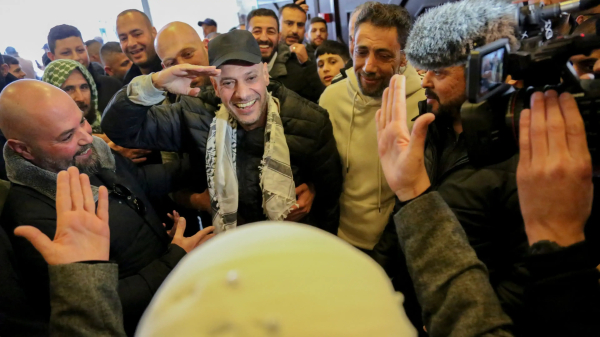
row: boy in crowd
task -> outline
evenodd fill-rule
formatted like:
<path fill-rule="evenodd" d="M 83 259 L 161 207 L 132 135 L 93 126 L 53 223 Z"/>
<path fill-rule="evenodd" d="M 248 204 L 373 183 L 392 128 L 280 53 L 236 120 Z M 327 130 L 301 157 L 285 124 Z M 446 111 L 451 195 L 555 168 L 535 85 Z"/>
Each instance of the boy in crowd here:
<path fill-rule="evenodd" d="M 315 52 L 315 58 L 317 61 L 317 70 L 322 83 L 327 87 L 331 84 L 334 77 L 340 73 L 340 71 L 350 59 L 348 48 L 343 44 L 339 42 L 331 40 L 326 40 L 319 46 Z"/>

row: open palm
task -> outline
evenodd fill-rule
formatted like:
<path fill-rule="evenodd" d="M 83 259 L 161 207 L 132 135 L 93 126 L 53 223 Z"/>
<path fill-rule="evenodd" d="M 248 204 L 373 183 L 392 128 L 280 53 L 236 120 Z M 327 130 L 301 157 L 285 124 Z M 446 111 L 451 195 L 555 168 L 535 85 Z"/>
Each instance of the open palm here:
<path fill-rule="evenodd" d="M 80 174 L 77 168 L 71 167 L 67 171 L 63 171 L 58 174 L 57 183 L 56 208 L 57 212 L 57 226 L 54 240 L 51 240 L 37 228 L 29 226 L 20 226 L 15 229 L 15 235 L 26 237 L 42 255 L 48 264 L 53 265 L 85 261 L 109 260 L 110 240 L 110 232 L 108 222 L 108 190 L 103 186 L 99 188 L 98 207 L 97 213 L 88 175 Z"/>
<path fill-rule="evenodd" d="M 413 127 L 412 136 L 408 130 L 407 121 L 405 83 L 405 77 L 401 75 L 395 75 L 391 80 L 389 87 L 384 91 L 381 109 L 376 113 L 378 150 L 383 171 L 389 186 L 396 194 L 401 201 L 412 199 L 425 191 L 431 185 L 424 164 L 424 147 L 427 129 L 428 125 L 436 118 L 429 113 L 419 117 Z"/>

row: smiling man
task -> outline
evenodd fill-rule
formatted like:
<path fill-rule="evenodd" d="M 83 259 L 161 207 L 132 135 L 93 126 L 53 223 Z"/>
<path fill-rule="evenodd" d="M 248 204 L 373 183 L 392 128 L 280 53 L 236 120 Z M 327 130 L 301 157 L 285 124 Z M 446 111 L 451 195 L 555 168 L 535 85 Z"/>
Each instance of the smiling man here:
<path fill-rule="evenodd" d="M 178 261 L 199 242 L 199 237 L 182 239 L 169 237 L 150 202 L 150 197 L 166 195 L 187 180 L 179 163 L 140 167 L 110 149 L 102 139 L 92 136 L 92 130 L 79 107 L 66 92 L 47 83 L 33 80 L 21 80 L 11 84 L 0 94 L 0 128 L 8 140 L 5 147 L 6 169 L 12 185 L 3 210 L 0 223 L 9 236 L 18 260 L 20 282 L 32 300 L 31 320 L 27 324 L 47 324 L 50 316 L 48 266 L 39 252 L 27 241 L 13 235 L 14 228 L 22 225 L 33 226 L 49 237 L 54 237 L 56 229 L 56 187 L 57 173 L 73 165 L 89 175 L 89 181 L 94 191 L 85 201 L 87 208 L 94 208 L 99 186 L 107 186 L 109 193 L 110 260 L 118 264 L 119 272 L 118 292 L 122 304 L 125 329 L 132 336 L 140 317 L 156 291 Z M 207 229 L 200 237 L 212 229 Z"/>
<path fill-rule="evenodd" d="M 142 148 L 189 153 L 195 174 L 210 193 L 214 226 L 221 231 L 243 224 L 265 220 L 285 219 L 310 224 L 333 233 L 337 232 L 339 217 L 338 201 L 341 185 L 341 168 L 330 123 L 326 111 L 303 99 L 277 82 L 269 82 L 268 65 L 262 61 L 261 49 L 252 34 L 246 31 L 235 30 L 218 36 L 209 42 L 208 52 L 210 67 L 179 64 L 150 75 L 138 77 L 119 93 L 105 114 L 102 125 L 108 136 L 122 146 L 136 146 Z M 182 96 L 177 104 L 152 106 L 164 99 L 165 89 L 173 93 L 198 97 Z M 212 87 L 190 88 L 191 82 L 198 82 L 198 77 L 211 75 Z"/>
<path fill-rule="evenodd" d="M 371 255 L 387 224 L 395 203 L 394 192 L 390 189 L 383 176 L 378 156 L 375 117 L 377 110 L 381 108 L 382 95 L 394 74 L 403 74 L 406 78 L 406 97 L 408 108 L 409 120 L 418 115 L 418 102 L 425 99 L 424 91 L 420 86 L 420 78 L 416 71 L 407 61 L 403 51 L 411 26 L 411 15 L 400 6 L 377 3 L 369 3 L 359 12 L 354 31 L 354 71 L 347 71 L 347 78 L 327 87 L 320 100 L 320 105 L 329 111 L 339 152 L 343 163 L 344 184 L 340 202 L 341 215 L 338 236 Z"/>
<path fill-rule="evenodd" d="M 139 10 L 131 9 L 121 12 L 117 17 L 116 26 L 118 36 L 122 50 L 125 54 L 133 63 L 133 65 L 126 75 L 123 82 L 127 84 L 134 78 L 140 75 L 144 75 L 161 70 L 162 66 L 154 48 L 154 43 L 157 33 L 156 29 L 145 14 Z"/>
<path fill-rule="evenodd" d="M 102 46 L 100 50 L 101 61 L 108 76 L 111 76 L 120 80 L 123 81 L 132 64 L 131 60 L 128 59 L 124 53 L 123 53 L 119 43 L 115 42 L 108 42 Z"/>
<path fill-rule="evenodd" d="M 301 96 L 316 103 L 324 89 L 316 70 L 316 63 L 311 61 L 305 47 L 301 42 L 304 34 L 304 26 L 306 19 L 306 14 L 300 5 L 289 4 L 281 7 L 281 23 L 273 10 L 260 8 L 252 11 L 248 14 L 246 27 L 252 34 L 258 43 L 261 53 L 262 61 L 267 64 L 270 77 L 283 83 L 285 87 L 297 93 Z M 281 26 L 281 34 L 279 31 Z"/>

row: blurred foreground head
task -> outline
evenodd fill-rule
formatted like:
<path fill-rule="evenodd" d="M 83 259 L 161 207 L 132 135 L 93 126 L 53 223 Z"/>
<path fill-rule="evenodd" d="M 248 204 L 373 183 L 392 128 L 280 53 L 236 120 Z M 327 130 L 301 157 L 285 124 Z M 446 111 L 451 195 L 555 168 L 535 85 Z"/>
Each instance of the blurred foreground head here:
<path fill-rule="evenodd" d="M 395 292 L 385 272 L 371 258 L 335 236 L 310 226 L 279 222 L 264 222 L 239 228 L 218 235 L 182 260 L 158 291 L 140 323 L 136 335 L 141 336 L 325 336 L 329 337 L 368 336 L 417 336 L 416 331 L 407 318 L 402 307 L 403 296 Z"/>

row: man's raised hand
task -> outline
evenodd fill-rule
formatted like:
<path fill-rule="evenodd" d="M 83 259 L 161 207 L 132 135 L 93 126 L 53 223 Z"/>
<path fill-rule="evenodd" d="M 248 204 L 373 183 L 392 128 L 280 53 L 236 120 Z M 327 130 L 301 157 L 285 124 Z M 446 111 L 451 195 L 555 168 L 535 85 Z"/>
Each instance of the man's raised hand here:
<path fill-rule="evenodd" d="M 97 212 L 88 176 L 84 174 L 80 175 L 78 169 L 71 166 L 67 171 L 62 171 L 58 174 L 56 199 L 57 225 L 54 240 L 51 240 L 37 228 L 30 226 L 20 226 L 15 229 L 15 235 L 24 237 L 32 243 L 35 248 L 39 251 L 49 265 L 65 264 L 84 261 L 108 261 L 109 257 L 110 241 L 108 202 L 108 192 L 105 186 L 99 187 L 98 205 Z"/>
<path fill-rule="evenodd" d="M 199 78 L 211 76 L 218 76 L 221 70 L 211 66 L 199 66 L 188 64 L 181 64 L 164 69 L 159 72 L 152 74 L 152 84 L 158 89 L 167 91 L 176 94 L 195 96 L 199 94 L 201 88 L 193 87 L 193 84 L 197 82 L 204 82 L 197 79 Z"/>
<path fill-rule="evenodd" d="M 378 148 L 381 164 L 387 181 L 390 187 L 396 194 L 401 201 L 406 201 L 417 197 L 429 188 L 430 182 L 424 164 L 424 148 L 428 125 L 436 118 L 430 113 L 419 116 L 413 126 L 412 134 L 408 131 L 407 120 L 405 84 L 405 77 L 401 75 L 393 75 L 389 87 L 384 91 L 381 109 L 377 111 L 376 117 Z"/>
<path fill-rule="evenodd" d="M 559 97 L 555 91 L 548 91 L 544 94 L 537 92 L 531 96 L 531 109 L 522 110 L 520 122 L 520 158 L 517 170 L 517 180 L 519 200 L 528 238 L 530 244 L 543 240 L 553 241 L 564 247 L 584 240 L 584 226 L 591 212 L 593 193 L 591 156 L 588 148 L 584 124 L 575 100 L 570 94 L 564 93 Z"/>

